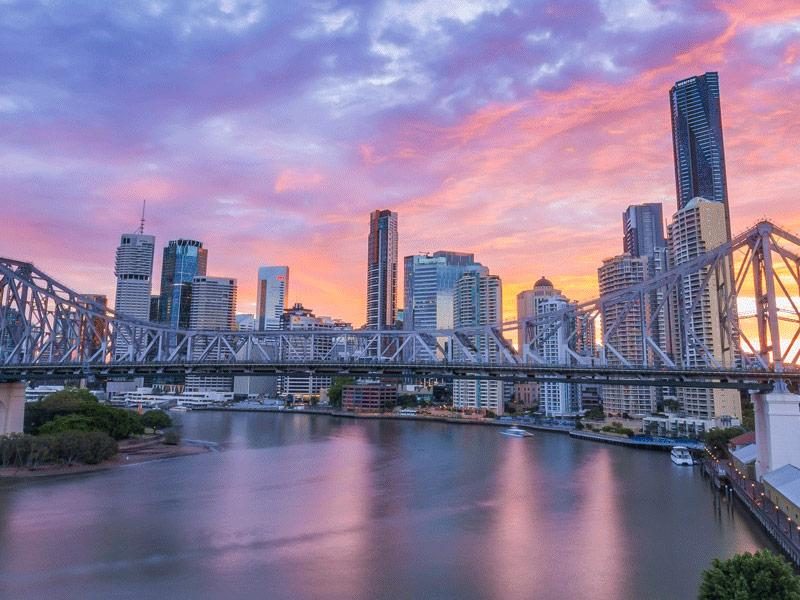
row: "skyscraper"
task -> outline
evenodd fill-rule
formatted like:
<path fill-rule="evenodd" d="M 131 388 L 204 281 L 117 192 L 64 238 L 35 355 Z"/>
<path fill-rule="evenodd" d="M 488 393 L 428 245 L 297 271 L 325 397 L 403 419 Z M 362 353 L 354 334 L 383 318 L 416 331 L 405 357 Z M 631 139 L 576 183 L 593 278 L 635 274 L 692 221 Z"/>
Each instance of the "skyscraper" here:
<path fill-rule="evenodd" d="M 733 287 L 731 266 L 727 264 L 710 271 L 712 267 L 705 267 L 697 272 L 682 276 L 676 293 L 672 299 L 675 305 L 674 312 L 677 316 L 673 337 L 676 347 L 675 353 L 676 363 L 682 368 L 735 367 L 739 359 L 738 342 L 735 305 L 730 304 L 730 293 Z M 672 265 L 677 267 L 725 243 L 728 239 L 724 219 L 724 208 L 720 203 L 696 197 L 675 214 L 669 228 L 670 256 Z M 677 388 L 676 395 L 682 409 L 692 416 L 703 418 L 727 416 L 741 418 L 741 404 L 738 391 L 721 389 Z"/>
<path fill-rule="evenodd" d="M 121 240 L 116 252 L 115 269 L 115 275 L 117 279 L 115 301 L 114 308 L 116 312 L 129 318 L 145 321 L 149 319 L 155 237 L 141 233 L 122 234 Z"/>
<path fill-rule="evenodd" d="M 720 103 L 719 77 L 717 72 L 708 72 L 703 75 L 691 77 L 677 82 L 670 91 L 670 99 L 677 198 L 679 210 L 684 207 L 695 197 L 701 197 L 723 204 L 727 238 L 730 239 L 730 224 Z"/>
<path fill-rule="evenodd" d="M 466 270 L 475 265 L 474 254 L 445 251 L 438 251 L 431 254 L 425 254 L 406 256 L 404 260 L 404 303 L 403 318 L 404 328 L 408 330 L 435 329 L 450 329 L 454 327 L 453 314 L 453 296 L 456 283 Z"/>
<path fill-rule="evenodd" d="M 397 306 L 398 214 L 389 210 L 376 210 L 370 214 L 370 229 L 368 241 L 367 309 L 367 329 L 386 329 L 394 326 Z"/>
<path fill-rule="evenodd" d="M 195 240 L 180 239 L 170 241 L 163 251 L 159 308 L 159 321 L 175 328 L 188 328 L 191 300 L 191 286 L 194 276 L 206 276 L 207 260 L 207 250 L 203 248 L 202 243 Z"/>
<path fill-rule="evenodd" d="M 276 330 L 281 328 L 281 318 L 288 305 L 289 275 L 289 266 L 265 266 L 259 268 L 258 273 L 256 324 L 257 330 Z"/>
<path fill-rule="evenodd" d="M 193 278 L 191 285 L 191 301 L 189 319 L 189 328 L 201 330 L 220 331 L 233 331 L 236 327 L 237 281 L 231 278 L 202 276 L 198 275 Z M 186 376 L 186 388 L 191 391 L 199 390 L 221 392 L 231 392 L 233 381 L 231 377 L 200 376 Z M 200 334 L 193 339 L 192 358 L 196 361 L 206 354 L 210 341 L 207 336 Z M 229 359 L 228 350 L 221 346 L 209 350 L 216 361 Z"/>
<path fill-rule="evenodd" d="M 657 249 L 666 247 L 663 224 L 662 205 L 658 203 L 645 203 L 645 204 L 629 206 L 623 214 L 623 227 L 624 237 L 623 242 L 624 252 L 634 257 L 646 256 L 651 257 Z"/>
<path fill-rule="evenodd" d="M 478 265 L 466 271 L 457 281 L 454 296 L 454 324 L 456 328 L 487 325 L 500 326 L 502 319 L 502 286 L 500 278 L 496 275 L 490 275 L 488 268 Z M 453 407 L 480 410 L 489 410 L 499 415 L 504 412 L 504 384 L 500 381 L 454 379 L 453 384 Z M 475 334 L 468 337 L 477 354 L 483 356 L 491 362 L 497 359 L 500 349 L 495 341 L 487 334 Z"/>
<path fill-rule="evenodd" d="M 525 290 L 517 295 L 517 319 L 519 323 L 518 336 L 520 347 L 534 345 L 527 349 L 535 354 L 544 364 L 564 365 L 569 363 L 570 341 L 576 338 L 575 319 L 565 314 L 559 327 L 555 328 L 551 325 L 547 327 L 526 326 L 525 320 L 540 315 L 565 309 L 570 301 L 545 277 L 541 277 L 534 285 L 532 290 Z M 579 410 L 577 390 L 575 385 L 564 383 L 543 382 L 538 387 L 538 397 L 539 411 L 551 416 L 575 415 Z"/>
<path fill-rule="evenodd" d="M 608 366 L 643 365 L 650 350 L 647 346 L 642 325 L 647 323 L 648 313 L 647 301 L 643 302 L 639 299 L 627 298 L 616 302 L 607 302 L 602 305 L 601 316 L 604 346 Z M 628 253 L 604 260 L 602 265 L 598 270 L 599 291 L 601 296 L 645 281 L 648 277 L 648 257 L 632 257 Z M 650 415 L 656 407 L 656 392 L 654 388 L 639 386 L 604 386 L 603 395 L 605 411 L 610 414 Z"/>

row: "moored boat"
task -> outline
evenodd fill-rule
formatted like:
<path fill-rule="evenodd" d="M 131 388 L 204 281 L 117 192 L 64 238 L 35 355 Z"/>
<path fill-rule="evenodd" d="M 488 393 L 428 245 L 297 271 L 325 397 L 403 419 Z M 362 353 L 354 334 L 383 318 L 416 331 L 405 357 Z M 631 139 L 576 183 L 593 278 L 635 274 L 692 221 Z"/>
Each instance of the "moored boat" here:
<path fill-rule="evenodd" d="M 501 434 L 512 437 L 532 437 L 533 434 L 525 430 L 519 428 L 515 426 L 513 426 L 500 432 Z"/>
<path fill-rule="evenodd" d="M 693 465 L 694 461 L 687 447 L 683 446 L 674 446 L 672 449 L 670 454 L 672 462 L 678 465 Z"/>

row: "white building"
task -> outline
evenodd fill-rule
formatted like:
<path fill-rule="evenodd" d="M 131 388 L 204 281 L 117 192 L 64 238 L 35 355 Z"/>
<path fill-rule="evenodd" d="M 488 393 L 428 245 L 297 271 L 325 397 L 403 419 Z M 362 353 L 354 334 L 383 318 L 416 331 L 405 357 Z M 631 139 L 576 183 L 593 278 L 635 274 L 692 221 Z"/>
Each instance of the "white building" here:
<path fill-rule="evenodd" d="M 605 358 L 609 366 L 642 365 L 649 350 L 646 345 L 645 330 L 648 314 L 648 302 L 626 299 L 619 302 L 604 302 L 601 313 Z M 648 277 L 648 257 L 634 257 L 624 254 L 603 260 L 603 264 L 598 270 L 598 277 L 600 296 L 608 294 L 645 281 Z M 603 386 L 603 405 L 606 413 L 618 415 L 624 413 L 634 416 L 650 415 L 656 408 L 656 391 L 653 387 L 639 386 Z"/>
<path fill-rule="evenodd" d="M 192 287 L 189 323 L 190 329 L 213 331 L 233 331 L 236 327 L 235 319 L 237 295 L 237 283 L 235 279 L 221 277 L 197 276 L 192 279 Z M 232 392 L 232 377 L 198 376 L 186 376 L 186 390 L 192 392 L 202 391 L 223 392 Z M 192 360 L 198 360 L 205 355 L 210 342 L 204 335 L 194 337 L 192 349 Z M 210 350 L 207 357 L 216 360 L 224 360 L 229 357 L 224 349 L 217 347 Z"/>
<path fill-rule="evenodd" d="M 116 313 L 128 318 L 143 321 L 148 321 L 150 316 L 150 306 L 155 236 L 136 233 L 123 234 L 116 252 L 115 267 L 116 285 L 115 304 L 114 308 Z M 123 335 L 119 336 L 115 350 L 115 357 L 123 357 L 130 347 Z"/>
<path fill-rule="evenodd" d="M 736 367 L 738 360 L 738 339 L 722 324 L 725 318 L 736 319 L 735 311 L 726 316 L 724 311 L 732 286 L 732 269 L 727 265 L 709 273 L 710 266 L 683 277 L 673 300 L 675 318 L 673 340 L 676 363 L 682 368 L 695 368 L 712 367 L 726 368 Z M 727 242 L 728 236 L 725 218 L 725 207 L 722 203 L 695 197 L 673 216 L 673 221 L 669 226 L 669 248 L 672 267 L 677 267 Z M 741 403 L 738 390 L 686 388 L 676 389 L 677 400 L 687 414 L 705 419 L 726 416 L 741 419 Z"/>
<path fill-rule="evenodd" d="M 465 272 L 456 284 L 454 299 L 454 328 L 488 325 L 500 326 L 502 319 L 502 285 L 499 276 L 489 274 L 488 267 L 476 266 Z M 453 404 L 455 408 L 479 410 L 489 410 L 500 416 L 504 410 L 504 389 L 503 382 L 494 380 L 473 380 L 455 379 L 453 383 Z M 496 342 L 486 334 L 468 336 L 477 353 L 490 361 L 497 360 L 500 350 Z"/>
<path fill-rule="evenodd" d="M 518 342 L 521 350 L 533 353 L 539 361 L 552 365 L 564 365 L 570 363 L 569 346 L 576 325 L 565 315 L 559 328 L 547 327 L 547 336 L 541 327 L 525 325 L 525 320 L 541 315 L 562 310 L 568 307 L 570 301 L 543 276 L 534 285 L 532 290 L 526 290 L 517 295 Z M 579 410 L 577 389 L 575 385 L 564 383 L 552 383 L 545 382 L 538 386 L 539 411 L 549 416 L 576 415 Z"/>
<path fill-rule="evenodd" d="M 258 275 L 256 320 L 256 330 L 280 330 L 281 317 L 288 305 L 289 281 L 289 266 L 264 266 L 259 268 Z"/>

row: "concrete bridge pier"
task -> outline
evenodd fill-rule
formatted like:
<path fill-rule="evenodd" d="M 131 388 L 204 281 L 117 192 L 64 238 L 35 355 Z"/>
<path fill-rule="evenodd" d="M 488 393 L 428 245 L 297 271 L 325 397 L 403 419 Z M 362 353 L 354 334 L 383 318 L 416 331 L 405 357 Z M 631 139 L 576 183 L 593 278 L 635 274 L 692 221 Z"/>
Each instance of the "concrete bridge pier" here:
<path fill-rule="evenodd" d="M 794 394 L 784 391 L 776 391 L 764 394 L 751 394 L 754 405 L 757 450 L 756 467 L 756 476 L 760 480 L 764 474 L 788 464 L 800 467 L 800 395 Z"/>
<path fill-rule="evenodd" d="M 25 392 L 26 384 L 20 381 L 10 382 L 0 383 L 0 435 L 7 435 L 13 433 L 23 433 L 25 397 Z"/>

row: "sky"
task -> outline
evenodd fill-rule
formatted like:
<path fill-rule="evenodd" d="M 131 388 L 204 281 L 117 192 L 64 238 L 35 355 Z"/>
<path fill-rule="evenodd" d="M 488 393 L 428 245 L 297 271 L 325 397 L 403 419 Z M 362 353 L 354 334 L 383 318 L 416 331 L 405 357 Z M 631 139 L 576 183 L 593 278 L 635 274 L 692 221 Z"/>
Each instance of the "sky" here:
<path fill-rule="evenodd" d="M 146 232 L 156 235 L 155 294 L 158 286 L 161 250 L 171 238 L 197 238 L 209 249 L 208 274 L 238 279 L 240 312 L 254 312 L 258 266 L 290 265 L 289 300 L 360 325 L 364 322 L 369 211 L 389 208 L 399 213 L 400 256 L 438 250 L 468 251 L 502 278 L 505 318 L 515 319 L 515 295 L 544 274 L 572 299 L 587 300 L 597 295 L 596 271 L 602 259 L 622 252 L 621 212 L 630 204 L 662 201 L 667 217 L 676 210 L 668 90 L 678 80 L 708 71 L 719 71 L 730 206 L 734 234 L 766 216 L 791 231 L 800 231 L 800 4 L 796 2 L 595 0 L 580 1 L 444 0 L 349 2 L 297 2 L 246 0 L 131 0 L 127 2 L 0 0 L 0 207 L 5 224 L 0 235 L 0 255 L 32 262 L 78 292 L 114 294 L 113 261 L 120 235 L 138 228 L 142 201 L 147 199 Z"/>

